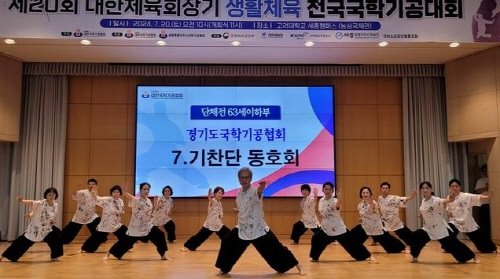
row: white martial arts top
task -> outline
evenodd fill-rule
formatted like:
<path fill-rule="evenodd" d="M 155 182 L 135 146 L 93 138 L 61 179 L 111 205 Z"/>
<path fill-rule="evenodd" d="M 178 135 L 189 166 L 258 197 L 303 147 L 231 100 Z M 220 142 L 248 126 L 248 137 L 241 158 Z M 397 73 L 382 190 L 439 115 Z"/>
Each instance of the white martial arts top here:
<path fill-rule="evenodd" d="M 32 211 L 31 220 L 25 232 L 24 236 L 28 239 L 34 242 L 39 242 L 43 240 L 52 230 L 53 223 L 55 223 L 58 206 L 57 203 L 54 202 L 52 206 L 48 204 L 47 199 L 41 200 L 33 201 L 33 205 Z"/>
<path fill-rule="evenodd" d="M 254 240 L 266 234 L 269 230 L 269 228 L 265 222 L 264 218 L 263 203 L 263 198 L 258 196 L 257 188 L 251 187 L 246 190 L 247 191 L 240 190 L 236 198 L 236 203 L 238 210 L 238 222 L 236 227 L 239 229 L 239 238 L 243 240 Z"/>
<path fill-rule="evenodd" d="M 302 219 L 301 220 L 305 227 L 306 228 L 318 228 L 319 226 L 319 222 L 318 218 L 316 214 L 316 199 L 318 198 L 313 195 L 309 195 L 309 196 L 303 198 L 301 202 L 302 215 Z"/>
<path fill-rule="evenodd" d="M 481 204 L 480 195 L 465 193 L 460 192 L 453 202 L 447 204 L 447 209 L 449 216 L 449 222 L 456 226 L 456 227 L 460 232 L 464 232 L 466 233 L 476 231 L 479 227 L 475 221 L 472 214 L 472 208 L 475 206 L 480 206 Z"/>
<path fill-rule="evenodd" d="M 160 197 L 159 197 L 156 203 L 153 215 L 153 224 L 156 226 L 161 226 L 165 224 L 171 220 L 171 211 L 173 208 L 173 200 L 171 197 L 167 198 L 163 196 L 162 196 Z"/>
<path fill-rule="evenodd" d="M 422 216 L 423 220 L 423 225 L 422 229 L 427 232 L 431 240 L 438 240 L 448 236 L 449 234 L 448 229 L 452 229 L 448 225 L 444 217 L 445 212 L 444 203 L 444 199 L 435 196 L 431 196 L 428 200 L 423 199 L 419 210 Z"/>
<path fill-rule="evenodd" d="M 221 201 L 217 200 L 216 198 L 212 198 L 211 204 L 208 210 L 207 218 L 203 225 L 203 226 L 211 231 L 218 231 L 222 228 L 223 224 L 223 210 Z"/>
<path fill-rule="evenodd" d="M 399 208 L 406 206 L 407 198 L 394 195 L 388 195 L 384 198 L 383 196 L 379 196 L 378 201 L 381 217 L 384 227 L 388 231 L 395 231 L 403 228 L 404 225 L 399 216 Z"/>
<path fill-rule="evenodd" d="M 88 224 L 95 220 L 98 216 L 95 211 L 96 211 L 96 199 L 94 195 L 87 189 L 77 191 L 76 196 L 77 206 L 76 211 L 73 217 L 72 221 L 79 224 Z"/>
<path fill-rule="evenodd" d="M 365 231 L 367 235 L 381 235 L 384 233 L 383 226 L 381 218 L 374 205 L 363 201 L 358 204 L 358 210 L 361 220 L 361 226 Z"/>
<path fill-rule="evenodd" d="M 153 207 L 152 202 L 147 198 L 133 197 L 129 203 L 129 205 L 132 209 L 132 214 L 129 226 L 128 227 L 127 235 L 136 237 L 140 237 L 148 235 L 153 226 L 151 215 Z"/>
<path fill-rule="evenodd" d="M 339 211 L 336 207 L 338 201 L 336 198 L 332 197 L 328 199 L 322 197 L 319 202 L 318 207 L 320 214 L 322 217 L 321 228 L 327 235 L 331 236 L 335 236 L 340 235 L 346 232 L 347 230 Z"/>
<path fill-rule="evenodd" d="M 103 208 L 101 221 L 97 227 L 97 231 L 104 232 L 112 233 L 119 229 L 122 225 L 121 221 L 121 217 L 124 212 L 124 203 L 121 198 L 115 199 L 109 196 L 107 197 L 97 197 L 97 205 Z"/>

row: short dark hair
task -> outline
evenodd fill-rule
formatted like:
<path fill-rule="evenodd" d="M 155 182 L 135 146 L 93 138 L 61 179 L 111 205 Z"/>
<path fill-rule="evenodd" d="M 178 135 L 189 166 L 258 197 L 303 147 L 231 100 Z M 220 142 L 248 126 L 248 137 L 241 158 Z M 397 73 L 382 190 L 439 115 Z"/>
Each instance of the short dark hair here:
<path fill-rule="evenodd" d="M 307 190 L 309 192 L 311 192 L 311 188 L 309 184 L 302 184 L 300 189 L 302 190 L 300 191 Z"/>
<path fill-rule="evenodd" d="M 384 186 L 388 186 L 389 190 L 391 187 L 391 186 L 389 182 L 383 182 L 380 184 L 380 188 L 382 188 Z"/>
<path fill-rule="evenodd" d="M 92 178 L 90 178 L 89 180 L 88 178 L 87 184 L 91 183 L 92 182 L 93 182 L 97 185 L 98 184 L 96 179 Z"/>
<path fill-rule="evenodd" d="M 332 189 L 333 190 L 335 188 L 333 183 L 329 181 L 324 183 L 323 184 L 322 188 L 323 190 L 326 186 L 330 186 Z"/>
<path fill-rule="evenodd" d="M 370 195 L 373 195 L 370 187 L 368 186 L 363 186 L 362 188 L 361 186 L 359 193 L 359 197 L 362 198 L 362 191 L 366 189 L 369 191 Z"/>
<path fill-rule="evenodd" d="M 151 189 L 151 185 L 149 183 L 145 182 L 141 183 L 140 184 L 140 190 L 142 190 L 144 186 L 148 186 L 149 188 L 150 189 Z"/>
<path fill-rule="evenodd" d="M 213 194 L 217 193 L 218 191 L 222 191 L 223 195 L 225 192 L 225 191 L 223 187 L 218 186 L 214 188 L 216 189 L 213 190 Z"/>
<path fill-rule="evenodd" d="M 109 191 L 110 195 L 116 190 L 118 190 L 121 196 L 123 194 L 122 189 L 120 185 L 115 185 L 111 187 Z"/>
<path fill-rule="evenodd" d="M 419 186 L 420 191 L 424 185 L 426 185 L 430 188 L 432 189 L 432 184 L 428 181 L 424 181 L 420 183 Z"/>
<path fill-rule="evenodd" d="M 171 193 L 170 194 L 172 197 L 173 195 L 173 191 L 171 186 L 168 185 L 166 186 L 162 189 L 162 193 L 163 195 L 167 188 L 168 189 L 169 189 Z"/>
<path fill-rule="evenodd" d="M 449 185 L 450 187 L 452 183 L 456 183 L 460 186 L 462 186 L 460 181 L 458 179 L 454 178 L 449 181 Z"/>
<path fill-rule="evenodd" d="M 46 189 L 44 193 L 44 198 L 46 199 L 48 194 L 50 193 L 54 193 L 55 195 L 55 199 L 59 198 L 58 197 L 58 193 L 57 189 L 53 187 L 50 187 Z"/>

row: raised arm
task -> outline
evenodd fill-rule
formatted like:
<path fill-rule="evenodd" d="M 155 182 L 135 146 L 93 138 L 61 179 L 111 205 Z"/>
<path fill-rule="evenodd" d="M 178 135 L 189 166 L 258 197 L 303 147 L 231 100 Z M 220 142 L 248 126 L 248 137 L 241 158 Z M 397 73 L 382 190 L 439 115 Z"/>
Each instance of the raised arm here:
<path fill-rule="evenodd" d="M 257 191 L 258 197 L 261 198 L 262 198 L 263 194 L 264 191 L 267 183 L 266 181 L 260 181 L 259 184 Z"/>
<path fill-rule="evenodd" d="M 311 191 L 313 191 L 313 204 L 315 208 L 316 208 L 316 207 L 318 200 L 318 190 L 319 189 L 315 188 Z"/>
<path fill-rule="evenodd" d="M 336 188 L 336 193 L 335 195 L 337 199 L 337 202 L 335 206 L 337 210 L 341 210 L 340 209 L 342 205 L 341 196 L 341 189 L 338 185 Z"/>
<path fill-rule="evenodd" d="M 207 196 L 208 202 L 208 208 L 209 210 L 212 205 L 212 188 L 209 188 Z"/>

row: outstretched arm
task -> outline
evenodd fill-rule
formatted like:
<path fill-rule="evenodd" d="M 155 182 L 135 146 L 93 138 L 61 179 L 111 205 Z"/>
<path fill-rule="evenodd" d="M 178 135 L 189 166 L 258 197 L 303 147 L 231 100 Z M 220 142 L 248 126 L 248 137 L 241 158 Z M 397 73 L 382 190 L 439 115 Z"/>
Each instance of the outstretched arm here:
<path fill-rule="evenodd" d="M 18 202 L 28 205 L 33 205 L 34 201 L 35 200 L 27 200 L 23 199 L 23 197 L 22 196 L 18 196 L 16 199 L 18 200 Z"/>
<path fill-rule="evenodd" d="M 406 201 L 408 201 L 412 199 L 416 198 L 417 194 L 417 192 L 415 189 L 410 196 L 406 196 L 405 199 L 406 197 Z"/>
<path fill-rule="evenodd" d="M 490 201 L 491 193 L 492 192 L 483 192 L 483 193 L 478 196 L 480 196 L 480 200 L 481 202 Z"/>

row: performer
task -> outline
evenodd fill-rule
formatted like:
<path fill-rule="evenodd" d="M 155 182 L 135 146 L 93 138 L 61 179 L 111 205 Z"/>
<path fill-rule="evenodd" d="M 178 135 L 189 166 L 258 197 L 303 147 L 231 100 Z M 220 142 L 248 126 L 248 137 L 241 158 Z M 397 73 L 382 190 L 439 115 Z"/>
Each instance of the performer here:
<path fill-rule="evenodd" d="M 450 196 L 454 200 L 446 205 L 449 217 L 449 224 L 453 231 L 455 236 L 460 232 L 465 233 L 481 253 L 497 253 L 497 247 L 487 232 L 478 226 L 473 217 L 472 212 L 472 208 L 475 206 L 481 206 L 482 202 L 490 200 L 490 192 L 483 192 L 483 194 L 473 194 L 461 192 L 461 182 L 456 179 L 449 180 Z"/>
<path fill-rule="evenodd" d="M 169 243 L 174 243 L 176 239 L 175 230 L 175 224 L 171 218 L 171 212 L 173 208 L 173 201 L 171 197 L 173 195 L 173 191 L 171 186 L 166 185 L 162 190 L 162 196 L 158 198 L 155 204 L 153 212 L 153 225 L 159 227 L 163 226 L 167 236 Z"/>
<path fill-rule="evenodd" d="M 387 253 L 399 253 L 405 250 L 405 245 L 401 241 L 390 234 L 386 231 L 384 231 L 382 220 L 380 214 L 378 203 L 373 199 L 371 188 L 367 186 L 363 186 L 360 190 L 359 195 L 362 200 L 358 205 L 358 211 L 360 215 L 361 223 L 352 229 L 351 233 L 357 236 L 355 237 L 363 242 L 370 236 L 378 243 L 380 244 Z"/>
<path fill-rule="evenodd" d="M 57 189 L 50 187 L 45 190 L 43 200 L 24 200 L 21 196 L 16 199 L 21 203 L 33 206 L 29 216 L 31 219 L 26 231 L 14 241 L 10 245 L 3 253 L 0 257 L 0 262 L 4 258 L 16 263 L 22 255 L 36 242 L 47 242 L 51 252 L 50 256 L 52 261 L 58 261 L 63 254 L 63 245 L 61 237 L 61 230 L 55 226 L 58 206 L 55 201 L 58 197 Z"/>
<path fill-rule="evenodd" d="M 311 244 L 310 257 L 312 262 L 317 262 L 320 256 L 327 246 L 335 241 L 336 241 L 355 259 L 359 261 L 368 260 L 372 262 L 376 262 L 375 259 L 362 243 L 361 241 L 354 239 L 347 229 L 340 214 L 341 202 L 339 198 L 340 194 L 339 189 L 337 192 L 337 198 L 333 197 L 334 185 L 330 182 L 323 183 L 323 190 L 324 196 L 320 199 L 318 208 L 321 216 L 321 229 L 314 234 L 311 240 Z"/>
<path fill-rule="evenodd" d="M 95 234 L 96 228 L 100 221 L 100 217 L 95 213 L 96 207 L 96 197 L 95 192 L 97 192 L 97 181 L 92 178 L 87 181 L 88 189 L 81 190 L 77 191 L 76 195 L 73 195 L 73 200 L 77 200 L 77 208 L 72 220 L 64 227 L 62 231 L 63 243 L 67 244 L 71 243 L 79 232 L 83 225 L 86 225 L 89 230 L 91 234 Z"/>
<path fill-rule="evenodd" d="M 127 227 L 121 223 L 121 217 L 124 213 L 124 203 L 121 198 L 122 194 L 122 188 L 118 185 L 114 185 L 109 189 L 110 196 L 104 197 L 96 197 L 97 201 L 96 204 L 103 208 L 102 217 L 95 233 L 90 236 L 83 244 L 81 248 L 82 252 L 92 253 L 96 251 L 100 245 L 106 242 L 109 233 L 112 233 L 120 239 L 126 236 Z"/>
<path fill-rule="evenodd" d="M 125 236 L 117 241 L 110 249 L 107 255 L 104 259 L 107 260 L 112 255 L 118 259 L 121 259 L 124 254 L 133 247 L 136 241 L 140 240 L 146 242 L 150 241 L 155 245 L 162 260 L 171 260 L 167 256 L 167 252 L 168 248 L 166 242 L 164 233 L 156 226 L 153 225 L 151 216 L 153 208 L 152 202 L 149 200 L 148 195 L 151 187 L 149 183 L 144 182 L 140 184 L 140 196 L 136 197 L 126 192 L 127 197 L 130 199 L 129 206 L 132 207 L 132 214 L 129 226 Z"/>
<path fill-rule="evenodd" d="M 410 196 L 406 197 L 402 197 L 394 195 L 390 195 L 391 186 L 388 182 L 384 182 L 380 185 L 381 195 L 378 199 L 378 203 L 384 228 L 387 232 L 395 232 L 398 237 L 407 245 L 409 246 L 410 244 L 413 232 L 402 222 L 399 216 L 399 207 L 405 207 L 407 202 L 415 198 L 416 196 L 416 190 Z"/>
<path fill-rule="evenodd" d="M 301 202 L 302 216 L 301 220 L 297 221 L 293 226 L 291 236 L 292 244 L 298 244 L 301 236 L 309 229 L 315 234 L 319 229 L 319 222 L 318 218 L 316 214 L 317 200 L 317 189 L 313 189 L 313 196 L 310 195 L 311 191 L 311 187 L 307 184 L 303 184 L 301 187 L 301 191 L 303 198 Z"/>
<path fill-rule="evenodd" d="M 260 182 L 258 188 L 251 187 L 252 173 L 250 169 L 245 167 L 238 170 L 238 178 L 241 185 L 241 188 L 236 198 L 236 202 L 238 213 L 238 220 L 237 225 L 222 241 L 215 266 L 220 269 L 219 275 L 228 274 L 234 265 L 249 245 L 252 244 L 260 254 L 273 269 L 280 273 L 283 273 L 296 266 L 300 275 L 305 275 L 299 263 L 293 254 L 284 246 L 280 242 L 275 235 L 269 228 L 265 222 L 264 218 L 263 203 L 263 194 L 266 184 L 265 180 Z"/>
<path fill-rule="evenodd" d="M 208 239 L 210 235 L 215 232 L 221 240 L 230 232 L 229 228 L 223 224 L 223 209 L 221 201 L 223 197 L 224 193 L 224 189 L 221 187 L 216 187 L 213 193 L 213 197 L 211 187 L 208 192 L 208 213 L 207 218 L 199 232 L 188 239 L 184 244 L 184 247 L 180 250 L 184 252 L 189 251 L 195 251 L 204 241 Z"/>
<path fill-rule="evenodd" d="M 458 262 L 463 263 L 472 260 L 476 263 L 480 262 L 476 258 L 476 256 L 465 244 L 461 242 L 454 236 L 443 215 L 445 211 L 446 204 L 451 201 L 452 197 L 444 199 L 432 195 L 432 183 L 425 181 L 420 183 L 419 188 L 423 198 L 420 208 L 420 213 L 423 219 L 423 227 L 414 232 L 412 241 L 410 247 L 411 247 L 412 263 L 418 262 L 418 258 L 423 247 L 431 240 L 438 240 L 444 249 L 452 255 Z"/>

